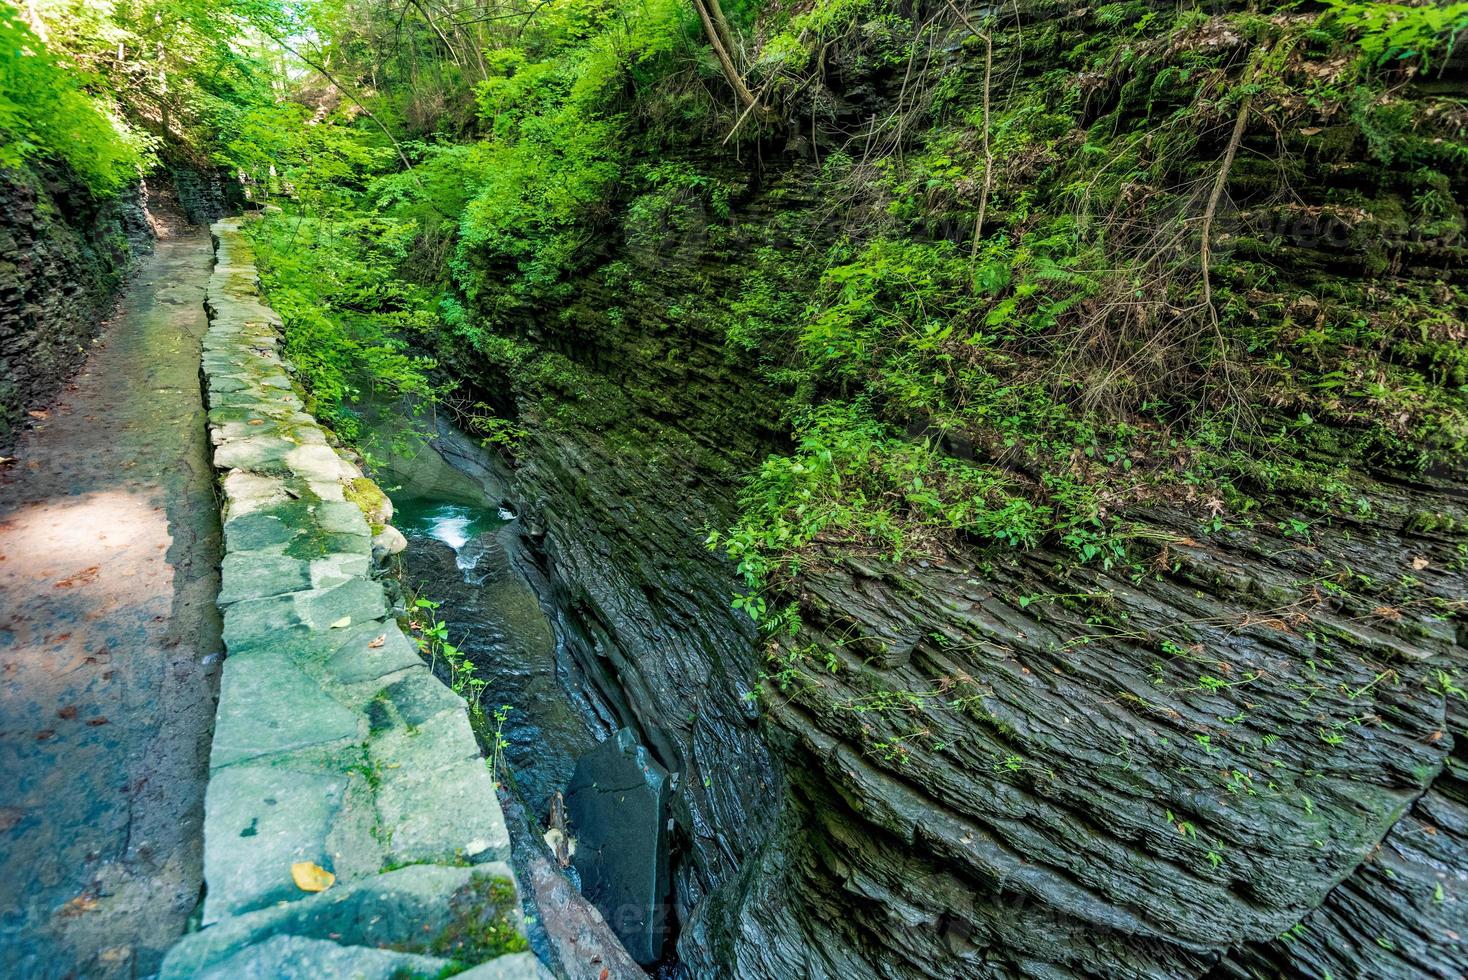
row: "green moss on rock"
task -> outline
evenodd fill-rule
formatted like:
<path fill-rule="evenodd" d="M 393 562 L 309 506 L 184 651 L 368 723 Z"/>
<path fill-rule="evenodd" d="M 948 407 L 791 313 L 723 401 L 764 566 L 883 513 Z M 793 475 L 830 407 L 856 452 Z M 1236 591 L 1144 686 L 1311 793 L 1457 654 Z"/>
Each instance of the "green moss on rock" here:
<path fill-rule="evenodd" d="M 393 511 L 391 501 L 375 482 L 365 477 L 358 477 L 343 487 L 343 492 L 345 499 L 356 505 L 363 513 L 374 535 L 381 533 L 391 519 Z"/>

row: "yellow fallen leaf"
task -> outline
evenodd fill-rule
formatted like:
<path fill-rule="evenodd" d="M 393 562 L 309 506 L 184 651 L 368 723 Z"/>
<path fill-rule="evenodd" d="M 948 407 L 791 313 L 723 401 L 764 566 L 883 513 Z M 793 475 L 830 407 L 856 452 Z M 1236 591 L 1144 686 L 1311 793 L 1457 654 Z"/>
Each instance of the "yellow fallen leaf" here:
<path fill-rule="evenodd" d="M 294 863 L 291 868 L 291 872 L 294 883 L 303 891 L 312 892 L 324 891 L 334 883 L 335 877 L 333 873 L 326 870 L 313 862 L 304 861 Z"/>
<path fill-rule="evenodd" d="M 348 615 L 340 618 L 330 624 L 330 629 L 343 628 L 351 625 L 351 617 Z"/>

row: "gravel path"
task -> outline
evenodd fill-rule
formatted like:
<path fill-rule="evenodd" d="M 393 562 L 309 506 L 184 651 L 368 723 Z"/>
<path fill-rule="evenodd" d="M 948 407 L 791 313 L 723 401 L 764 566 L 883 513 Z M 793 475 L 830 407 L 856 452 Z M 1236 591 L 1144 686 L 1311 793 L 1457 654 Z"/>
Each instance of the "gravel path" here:
<path fill-rule="evenodd" d="M 202 301 L 213 258 L 207 231 L 192 228 L 162 241 L 138 273 L 80 375 L 16 451 L 17 461 L 0 470 L 0 977 L 148 976 L 183 929 L 200 898 L 202 808 L 220 650 L 216 597 L 219 532 L 199 381 L 199 341 L 207 326 Z"/>

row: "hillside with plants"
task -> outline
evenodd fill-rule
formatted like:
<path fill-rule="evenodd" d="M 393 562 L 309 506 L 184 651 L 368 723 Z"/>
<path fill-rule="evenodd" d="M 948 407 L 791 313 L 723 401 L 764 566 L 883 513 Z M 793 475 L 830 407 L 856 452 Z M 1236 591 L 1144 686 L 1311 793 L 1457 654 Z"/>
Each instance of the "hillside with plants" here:
<path fill-rule="evenodd" d="M 1468 970 L 1468 3 L 1014 0 L 255 0 L 75 22 L 0 75 L 0 167 L 66 166 L 96 194 L 115 193 L 162 146 L 198 165 L 224 168 L 241 187 L 266 295 L 285 321 L 284 345 L 311 411 L 374 463 L 383 405 L 410 418 L 419 439 L 464 431 L 507 472 L 530 576 L 576 666 L 566 679 L 603 729 L 632 728 L 668 770 L 679 773 L 669 902 L 675 950 L 664 965 L 689 976 L 1454 977 Z M 76 53 L 150 51 L 145 70 L 120 71 Z M 10 49 L 37 48 L 35 30 L 13 12 L 0 19 Z M 186 35 L 158 39 L 149 24 L 192 25 Z"/>
<path fill-rule="evenodd" d="M 1463 276 L 1468 134 L 1463 4 L 1074 4 L 672 3 L 636 1 L 394 13 L 362 4 L 318 11 L 316 61 L 337 65 L 327 100 L 260 110 L 323 123 L 289 132 L 253 166 L 259 197 L 281 207 L 255 226 L 272 290 L 322 411 L 350 438 L 364 384 L 430 397 L 513 462 L 546 573 L 571 608 L 563 624 L 599 692 L 686 780 L 675 809 L 690 841 L 674 859 L 681 958 L 698 975 L 1190 974 L 1451 975 L 1467 954 L 1450 925 L 1464 901 L 1462 843 L 1422 850 L 1424 830 L 1463 825 L 1461 616 L 1468 557 L 1461 532 L 1468 292 Z"/>

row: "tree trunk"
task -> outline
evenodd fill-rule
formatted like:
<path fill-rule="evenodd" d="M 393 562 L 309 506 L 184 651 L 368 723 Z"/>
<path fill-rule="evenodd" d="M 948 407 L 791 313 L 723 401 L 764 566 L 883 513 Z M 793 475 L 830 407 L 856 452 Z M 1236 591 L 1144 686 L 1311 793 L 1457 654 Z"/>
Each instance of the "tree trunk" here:
<path fill-rule="evenodd" d="M 723 73 L 743 105 L 764 112 L 768 111 L 760 107 L 757 97 L 748 88 L 733 62 L 729 51 L 722 40 L 705 0 L 693 0 L 705 30 L 706 35 L 719 61 Z M 718 0 L 708 0 L 709 4 Z M 726 31 L 728 22 L 724 22 Z"/>

